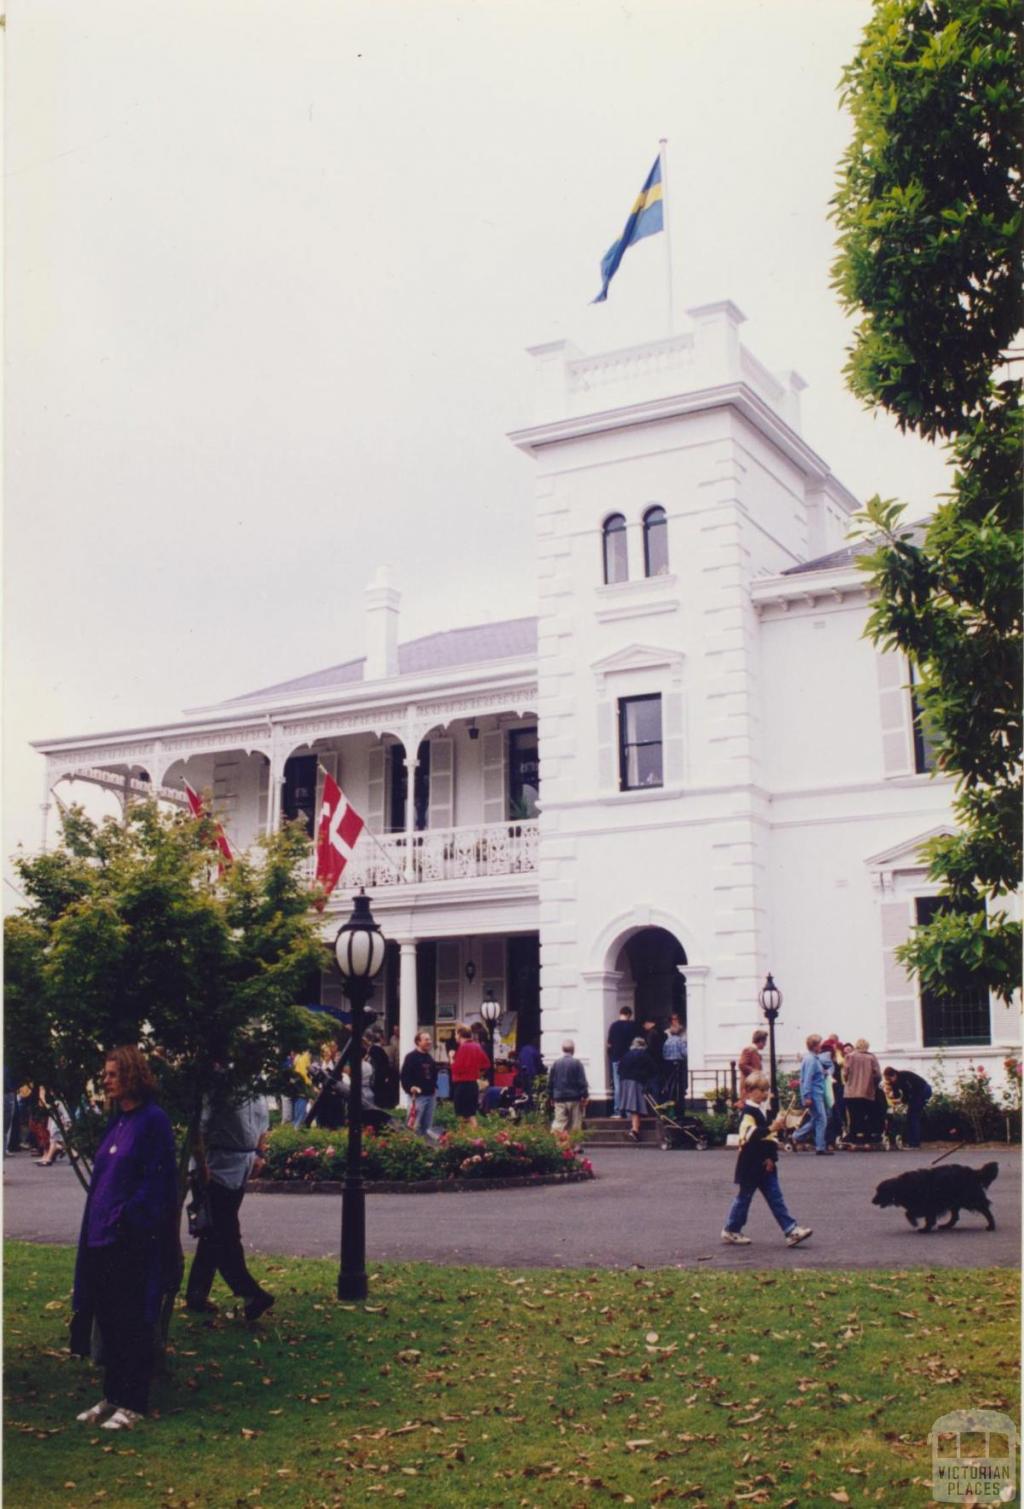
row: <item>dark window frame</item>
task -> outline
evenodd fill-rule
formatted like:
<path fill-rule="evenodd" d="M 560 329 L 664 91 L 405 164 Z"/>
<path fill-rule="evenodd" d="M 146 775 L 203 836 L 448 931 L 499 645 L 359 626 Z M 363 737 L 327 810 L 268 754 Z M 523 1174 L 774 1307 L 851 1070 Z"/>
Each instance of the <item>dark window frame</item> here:
<path fill-rule="evenodd" d="M 924 720 L 924 715 L 915 691 L 916 678 L 914 664 L 908 661 L 910 677 L 910 697 L 915 773 L 922 774 L 929 774 L 936 768 L 935 745 L 928 733 Z"/>
<path fill-rule="evenodd" d="M 667 512 L 662 505 L 652 505 L 643 513 L 644 569 L 647 578 L 669 574 L 669 558 L 667 524 Z M 663 554 L 663 562 L 652 564 L 652 544 L 656 544 Z M 660 535 L 655 535 L 655 531 L 660 531 Z"/>
<path fill-rule="evenodd" d="M 992 1040 L 991 1005 L 987 989 L 982 985 L 964 987 L 958 999 L 950 999 L 935 995 L 922 985 L 919 989 L 922 1046 L 926 1048 L 954 1048 L 991 1046 Z M 927 925 L 939 912 L 958 909 L 944 896 L 919 896 L 914 898 L 915 922 L 917 926 Z"/>
<path fill-rule="evenodd" d="M 630 791 L 660 789 L 664 787 L 664 730 L 662 718 L 662 697 L 661 692 L 618 698 L 619 790 L 623 792 Z M 629 741 L 627 737 L 628 727 L 628 709 L 638 703 L 658 703 L 659 723 L 659 738 Z M 658 779 L 631 784 L 629 780 L 629 753 L 633 750 L 657 748 L 659 752 L 658 765 Z"/>
<path fill-rule="evenodd" d="M 507 800 L 508 816 L 510 820 L 529 820 L 535 817 L 540 788 L 538 726 L 533 726 L 508 730 L 507 755 Z M 533 762 L 535 766 L 535 779 L 532 783 L 524 779 L 524 768 L 531 763 L 527 756 L 530 748 L 536 751 Z M 532 801 L 524 799 L 524 790 L 533 789 L 538 795 Z M 524 812 L 515 810 L 522 807 L 533 808 Z M 530 735 L 533 740 L 532 746 L 526 742 Z"/>
<path fill-rule="evenodd" d="M 606 518 L 602 526 L 602 553 L 604 581 L 606 585 L 614 585 L 629 580 L 627 529 L 627 522 L 623 514 L 615 513 Z M 615 559 L 610 552 L 610 545 L 615 541 Z M 621 565 L 621 575 L 612 573 L 613 566 L 617 569 Z M 618 557 L 621 548 L 621 559 Z"/>

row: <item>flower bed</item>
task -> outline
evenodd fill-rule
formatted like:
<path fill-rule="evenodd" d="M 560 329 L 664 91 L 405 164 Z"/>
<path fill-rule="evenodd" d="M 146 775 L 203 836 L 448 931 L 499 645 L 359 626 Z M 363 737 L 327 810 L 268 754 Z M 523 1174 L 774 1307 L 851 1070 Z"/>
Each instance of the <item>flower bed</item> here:
<path fill-rule="evenodd" d="M 506 1122 L 490 1127 L 484 1121 L 479 1128 L 445 1132 L 438 1143 L 421 1138 L 398 1124 L 378 1133 L 363 1132 L 363 1174 L 369 1182 L 418 1184 L 430 1181 L 464 1181 L 561 1176 L 574 1179 L 594 1177 L 590 1160 L 580 1155 L 576 1140 L 558 1136 L 543 1128 L 511 1126 Z M 348 1132 L 286 1127 L 275 1128 L 269 1136 L 267 1159 L 260 1178 L 284 1183 L 338 1181 L 344 1178 Z"/>

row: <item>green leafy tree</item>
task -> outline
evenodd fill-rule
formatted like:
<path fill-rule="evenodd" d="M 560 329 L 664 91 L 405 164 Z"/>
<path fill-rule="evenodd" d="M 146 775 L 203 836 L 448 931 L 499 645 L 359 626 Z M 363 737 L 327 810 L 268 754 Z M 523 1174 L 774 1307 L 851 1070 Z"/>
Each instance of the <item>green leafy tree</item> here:
<path fill-rule="evenodd" d="M 928 870 L 950 902 L 929 926 L 916 929 L 900 953 L 903 962 L 935 993 L 955 997 L 970 979 L 1009 999 L 1020 983 L 1021 929 L 1005 908 L 1021 877 L 1021 422 L 1019 381 L 995 379 L 1023 319 L 1020 294 L 1022 118 L 1019 105 L 1024 9 L 1019 0 L 878 0 L 857 53 L 842 77 L 842 96 L 854 125 L 832 208 L 841 239 L 833 280 L 846 309 L 860 315 L 846 368 L 849 386 L 868 406 L 888 409 L 900 427 L 949 446 L 955 477 L 922 534 L 905 526 L 903 504 L 875 497 L 860 518 L 874 545 L 862 562 L 876 590 L 867 632 L 882 648 L 904 652 L 915 669 L 915 692 L 940 771 L 954 778 L 957 832 L 927 845 Z"/>
<path fill-rule="evenodd" d="M 310 890 L 300 875 L 308 843 L 299 825 L 287 825 L 231 864 L 220 878 L 213 851 L 214 825 L 146 803 L 132 804 L 123 822 L 94 823 L 77 807 L 63 812 L 63 844 L 51 852 L 15 860 L 28 906 L 5 921 L 6 965 L 5 1050 L 20 1076 L 43 1084 L 86 1173 L 103 1117 L 90 1113 L 90 1086 L 96 1083 L 105 1052 L 121 1042 L 140 1043 L 149 1054 L 159 1081 L 161 1102 L 180 1133 L 180 1199 L 185 1200 L 187 1157 L 197 1132 L 203 1096 L 217 1082 L 238 1094 L 274 1082 L 285 1050 L 306 1040 L 309 1023 L 295 1003 L 323 956 Z"/>

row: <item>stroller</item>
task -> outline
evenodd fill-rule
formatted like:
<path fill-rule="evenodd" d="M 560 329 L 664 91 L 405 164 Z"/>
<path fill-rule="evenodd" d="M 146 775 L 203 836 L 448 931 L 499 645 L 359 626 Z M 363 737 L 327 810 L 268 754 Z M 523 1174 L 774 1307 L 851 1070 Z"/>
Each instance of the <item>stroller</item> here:
<path fill-rule="evenodd" d="M 793 1140 L 793 1135 L 805 1122 L 809 1116 L 809 1112 L 799 1101 L 796 1095 L 793 1095 L 788 1106 L 782 1112 L 784 1120 L 782 1129 L 778 1135 L 780 1148 L 790 1152 L 796 1152 L 797 1148 Z"/>
<path fill-rule="evenodd" d="M 660 1145 L 663 1150 L 693 1149 L 704 1151 L 708 1146 L 708 1138 L 703 1124 L 696 1118 L 682 1113 L 674 1101 L 659 1102 L 645 1092 L 644 1099 L 658 1126 Z"/>

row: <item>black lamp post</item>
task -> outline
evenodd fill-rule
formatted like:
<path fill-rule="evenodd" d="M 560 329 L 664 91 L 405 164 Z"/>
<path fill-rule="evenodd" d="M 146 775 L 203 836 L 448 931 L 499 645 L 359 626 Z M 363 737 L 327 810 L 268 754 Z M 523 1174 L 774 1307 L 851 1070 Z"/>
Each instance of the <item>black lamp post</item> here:
<path fill-rule="evenodd" d="M 764 985 L 759 994 L 759 1003 L 768 1024 L 771 1092 L 771 1105 L 773 1117 L 779 1114 L 779 1099 L 777 1083 L 775 1034 L 775 1023 L 781 1009 L 783 998 L 769 971 Z"/>
<path fill-rule="evenodd" d="M 481 1015 L 487 1027 L 489 1035 L 489 1053 L 491 1062 L 490 1077 L 493 1086 L 495 1080 L 494 1044 L 495 1027 L 501 1015 L 502 1007 L 494 996 L 492 988 L 487 986 L 481 1006 Z"/>
<path fill-rule="evenodd" d="M 365 1259 L 365 1194 L 361 1164 L 363 1120 L 362 1085 L 365 1008 L 373 992 L 373 980 L 384 964 L 385 940 L 371 913 L 369 899 L 361 889 L 355 900 L 351 917 L 340 929 L 335 940 L 335 956 L 344 981 L 344 991 L 351 1004 L 350 1091 L 348 1105 L 348 1138 L 345 1179 L 342 1194 L 340 1267 L 336 1294 L 340 1300 L 361 1300 L 367 1298 L 368 1286 Z"/>

